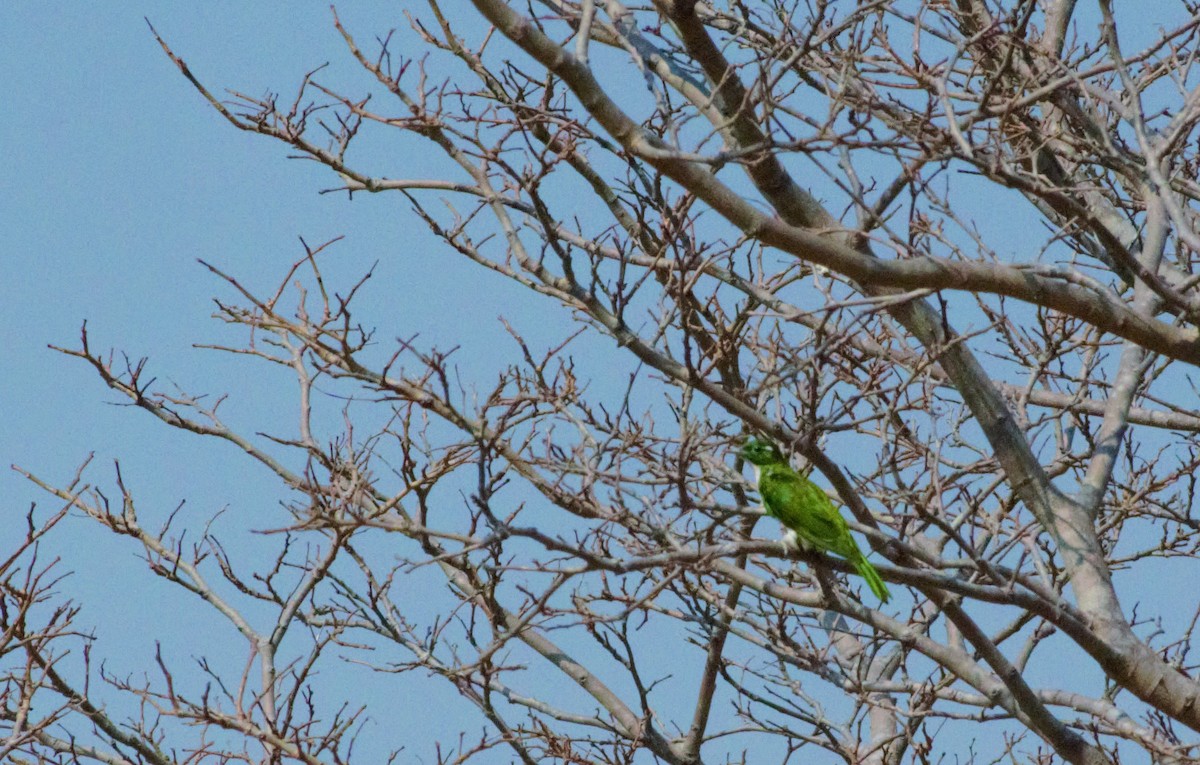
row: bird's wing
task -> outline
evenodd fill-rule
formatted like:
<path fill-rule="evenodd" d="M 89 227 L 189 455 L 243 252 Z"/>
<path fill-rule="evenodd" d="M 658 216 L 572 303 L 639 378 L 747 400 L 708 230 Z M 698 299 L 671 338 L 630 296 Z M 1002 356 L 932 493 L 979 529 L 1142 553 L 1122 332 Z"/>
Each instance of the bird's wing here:
<path fill-rule="evenodd" d="M 819 549 L 852 559 L 860 555 L 859 549 L 850 534 L 847 524 L 828 496 L 816 485 L 789 469 L 765 472 L 760 481 L 759 490 L 767 510 L 788 528 Z"/>

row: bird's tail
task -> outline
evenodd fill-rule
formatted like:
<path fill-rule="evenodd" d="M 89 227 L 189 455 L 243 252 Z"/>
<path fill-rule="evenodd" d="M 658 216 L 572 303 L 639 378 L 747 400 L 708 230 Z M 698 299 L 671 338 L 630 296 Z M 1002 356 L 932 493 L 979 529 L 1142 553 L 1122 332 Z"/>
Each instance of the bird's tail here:
<path fill-rule="evenodd" d="M 886 604 L 890 598 L 890 592 L 874 567 L 860 554 L 853 562 L 854 567 L 859 574 L 866 582 L 873 594 L 879 599 L 882 604 Z"/>

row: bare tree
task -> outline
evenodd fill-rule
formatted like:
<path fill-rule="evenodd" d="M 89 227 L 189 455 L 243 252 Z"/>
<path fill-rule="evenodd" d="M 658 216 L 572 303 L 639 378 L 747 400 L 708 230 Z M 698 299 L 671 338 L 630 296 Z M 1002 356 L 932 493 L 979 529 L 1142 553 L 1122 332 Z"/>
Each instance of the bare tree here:
<path fill-rule="evenodd" d="M 424 46 L 403 58 L 386 35 L 369 46 L 334 19 L 364 78 L 353 92 L 305 75 L 294 98 L 218 97 L 160 37 L 166 56 L 232 126 L 273 138 L 331 170 L 336 192 L 395 194 L 446 246 L 420 257 L 464 257 L 562 310 L 561 341 L 542 348 L 511 329 L 517 353 L 486 387 L 461 383 L 452 355 L 362 324 L 354 300 L 371 284 L 327 285 L 322 247 L 308 248 L 267 295 L 212 267 L 240 298 L 219 304 L 219 319 L 248 329 L 246 344 L 223 349 L 292 371 L 300 428 L 261 436 L 237 432 L 202 397 L 155 388 L 140 365 L 79 345 L 62 351 L 90 363 L 107 385 L 169 426 L 227 442 L 278 475 L 291 513 L 263 540 L 266 569 L 247 574 L 213 535 L 144 527 L 131 492 L 30 479 L 143 551 L 153 570 L 235 627 L 250 647 L 244 677 L 212 676 L 209 692 L 184 689 L 163 656 L 144 680 L 71 681 L 54 669 L 69 610 L 33 629 L 22 606 L 39 593 L 37 561 L 12 557 L 3 570 L 34 574 L 4 590 L 5 752 L 48 762 L 350 762 L 360 721 L 373 710 L 311 697 L 312 673 L 342 660 L 440 678 L 479 710 L 485 730 L 436 747 L 438 762 L 797 762 L 820 750 L 848 763 L 1193 761 L 1200 756 L 1200 688 L 1190 650 L 1200 608 L 1171 588 L 1131 588 L 1147 567 L 1194 580 L 1200 528 L 1193 511 L 1200 425 L 1188 368 L 1200 362 L 1196 67 L 1200 13 L 1192 4 L 1158 8 L 1153 23 L 1070 2 L 719 3 L 667 0 L 631 7 L 614 0 L 475 1 L 448 9 L 434 0 L 408 20 Z M 781 547 L 734 452 L 749 433 L 777 440 L 838 499 L 896 597 L 879 607 L 843 560 Z M 351 151 L 362 134 L 412 134 L 458 169 L 444 178 L 392 178 Z M 434 570 L 450 588 L 427 596 L 434 618 L 398 597 L 408 579 Z M 626 374 L 624 389 L 590 384 L 583 356 Z M 104 698 L 135 699 L 137 714 L 117 721 Z M 346 410 L 338 433 L 321 424 L 344 407 L 342 395 L 372 404 Z M 1016 254 L 1006 232 L 1040 245 Z M 267 630 L 245 613 L 268 609 Z"/>

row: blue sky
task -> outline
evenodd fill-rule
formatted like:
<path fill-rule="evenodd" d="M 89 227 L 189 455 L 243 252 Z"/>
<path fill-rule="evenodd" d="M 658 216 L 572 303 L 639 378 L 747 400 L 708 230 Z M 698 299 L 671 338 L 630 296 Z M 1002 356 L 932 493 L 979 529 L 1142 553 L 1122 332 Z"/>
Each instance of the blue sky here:
<path fill-rule="evenodd" d="M 339 279 L 352 279 L 380 261 L 373 302 L 395 333 L 460 344 L 487 364 L 495 344 L 438 323 L 438 315 L 475 316 L 494 329 L 506 288 L 495 276 L 481 296 L 479 273 L 454 259 L 394 256 L 401 241 L 414 256 L 433 244 L 399 209 L 400 199 L 316 194 L 333 181 L 311 165 L 287 160 L 283 146 L 230 128 L 194 91 L 160 50 L 142 16 L 146 16 L 207 83 L 259 95 L 270 89 L 288 92 L 305 72 L 329 60 L 334 77 L 348 59 L 326 3 L 206 2 L 108 5 L 8 3 L 0 5 L 1 124 L 0 215 L 5 374 L 0 375 L 0 451 L 4 467 L 15 462 L 53 483 L 65 483 L 90 452 L 96 455 L 88 477 L 111 490 L 113 460 L 117 457 L 147 519 L 160 519 L 185 498 L 190 520 L 201 520 L 224 508 L 239 516 L 227 528 L 280 526 L 278 483 L 229 447 L 166 428 L 143 413 L 122 407 L 87 365 L 47 349 L 50 344 L 76 348 L 82 321 L 87 321 L 93 347 L 149 357 L 151 374 L 194 392 L 223 393 L 239 382 L 227 413 L 233 424 L 253 430 L 293 414 L 275 397 L 283 380 L 261 365 L 194 348 L 193 343 L 241 342 L 212 317 L 214 296 L 230 298 L 230 291 L 196 262 L 202 257 L 259 289 L 272 285 L 302 252 L 298 236 L 314 244 L 345 234 L 329 267 Z M 63 554 L 73 575 L 59 589 L 84 604 L 77 626 L 97 629 L 97 652 L 117 674 L 141 671 L 161 638 L 181 665 L 202 653 L 244 661 L 244 645 L 221 651 L 235 636 L 203 607 L 151 577 L 127 541 L 113 540 L 83 520 L 72 520 L 48 544 L 47 555 Z M 447 741 L 461 728 L 478 731 L 481 724 L 443 683 L 423 678 L 420 700 L 388 739 L 424 742 L 440 723 Z M 6 522 L 0 526 L 0 550 L 25 530 L 16 521 L 34 500 L 47 511 L 58 506 L 7 468 L 0 475 Z M 343 8 L 342 20 L 365 37 L 407 24 L 393 3 L 371 12 Z M 406 175 L 433 174 L 421 164 L 428 152 L 404 156 Z M 388 284 L 423 284 L 390 299 Z M 506 312 L 519 323 L 521 307 Z M 374 716 L 387 723 L 387 707 Z"/>
<path fill-rule="evenodd" d="M 302 74 L 328 61 L 330 81 L 361 82 L 332 23 L 326 2 L 111 3 L 101 15 L 91 4 L 0 3 L 0 100 L 6 116 L 0 122 L 0 263 L 5 373 L 0 376 L 0 458 L 62 484 L 91 452 L 96 454 L 89 476 L 110 487 L 112 459 L 118 458 L 148 517 L 160 517 L 186 499 L 194 520 L 226 508 L 266 519 L 259 527 L 277 526 L 278 483 L 227 446 L 168 429 L 143 413 L 112 405 L 117 399 L 85 364 L 47 349 L 50 344 L 75 347 L 82 322 L 87 320 L 93 348 L 151 357 L 150 373 L 194 392 L 224 393 L 237 380 L 237 396 L 227 404 L 231 421 L 251 431 L 293 415 L 269 369 L 192 346 L 241 340 L 211 318 L 214 296 L 229 297 L 231 292 L 196 261 L 202 257 L 258 288 L 270 288 L 301 251 L 298 236 L 313 245 L 343 234 L 329 266 L 343 284 L 379 263 L 366 303 L 392 336 L 418 334 L 430 344 L 463 345 L 459 360 L 484 381 L 511 353 L 495 318 L 502 313 L 521 330 L 549 339 L 569 334 L 573 325 L 546 323 L 540 306 L 502 280 L 445 253 L 407 213 L 406 204 L 397 196 L 317 194 L 335 181 L 313 164 L 287 160 L 282 145 L 232 129 L 201 99 L 162 53 L 143 20 L 144 15 L 215 91 L 229 86 L 255 97 L 273 89 L 288 97 Z M 182 657 L 229 637 L 202 631 L 213 621 L 206 612 L 181 605 L 176 592 L 151 578 L 128 545 L 113 544 L 82 521 L 70 521 L 52 544 L 76 573 L 61 588 L 84 604 L 81 625 L 95 625 L 115 671 L 138 668 L 159 637 L 178 638 Z M 423 702 L 405 718 L 412 731 L 478 729 L 480 720 L 437 681 L 422 685 Z M 399 3 L 339 8 L 344 22 L 364 43 L 391 27 L 406 28 Z M 377 158 L 395 175 L 443 177 L 445 167 L 432 152 L 393 147 Z M 56 506 L 16 473 L 0 470 L 4 511 L 14 519 L 32 503 Z M 11 522 L 0 525 L 0 551 L 23 529 Z M 1005 226 L 993 217 L 982 226 Z"/>
<path fill-rule="evenodd" d="M 164 469 L 181 495 L 223 450 L 166 430 L 147 417 L 102 403 L 116 400 L 84 364 L 52 352 L 47 344 L 76 347 L 82 322 L 87 321 L 93 347 L 151 357 L 151 373 L 195 392 L 220 393 L 235 370 L 271 373 L 192 345 L 240 339 L 211 318 L 214 297 L 230 298 L 232 292 L 196 261 L 203 258 L 257 289 L 271 288 L 302 251 L 299 237 L 314 245 L 345 234 L 329 261 L 335 276 L 351 280 L 379 262 L 369 299 L 388 319 L 387 331 L 440 344 L 463 344 L 463 356 L 484 366 L 504 356 L 497 347 L 442 321 L 447 316 L 476 318 L 482 335 L 497 329 L 500 312 L 520 323 L 523 306 L 505 304 L 507 284 L 453 258 L 435 257 L 436 246 L 398 198 L 316 193 L 336 183 L 312 164 L 287 160 L 285 148 L 267 139 L 233 130 L 199 97 L 159 49 L 143 19 L 144 14 L 214 91 L 226 87 L 254 95 L 292 89 L 304 72 L 331 61 L 331 78 L 346 69 L 346 55 L 325 3 L 263 3 L 152 4 L 98 17 L 92 13 L 6 3 L 0 13 L 0 57 L 5 73 L 0 90 L 7 114 L 0 127 L 6 157 L 0 175 L 0 221 L 7 278 L 1 285 L 9 373 L 0 378 L 0 443 L 6 463 L 17 462 L 50 478 L 61 478 L 93 450 L 100 464 L 119 454 L 128 469 Z M 350 11 L 341 12 L 346 25 L 368 38 L 392 26 L 407 26 L 401 15 Z M 270 416 L 273 398 L 250 386 L 229 406 L 248 417 Z M 403 169 L 410 176 L 441 174 L 442 167 L 423 167 L 431 152 L 403 152 Z M 7 497 L 31 496 L 26 483 L 6 473 L 3 486 Z M 414 285 L 428 288 L 395 290 L 386 285 Z"/>
<path fill-rule="evenodd" d="M 146 526 L 154 528 L 183 501 L 182 523 L 193 539 L 205 520 L 224 510 L 214 529 L 246 567 L 263 564 L 262 539 L 247 532 L 286 524 L 278 480 L 226 444 L 171 429 L 122 403 L 84 362 L 53 352 L 48 345 L 76 348 L 85 319 L 93 349 L 149 357 L 148 374 L 193 393 L 232 394 L 221 412 L 239 430 L 286 432 L 295 423 L 294 382 L 266 365 L 194 347 L 195 343 L 240 344 L 245 336 L 213 319 L 213 298 L 233 299 L 233 292 L 196 261 L 202 258 L 256 289 L 271 291 L 302 250 L 299 237 L 313 245 L 344 235 L 324 262 L 329 283 L 342 290 L 374 265 L 375 275 L 360 302 L 384 341 L 417 335 L 424 346 L 460 347 L 456 357 L 465 382 L 490 386 L 516 349 L 496 318 L 501 315 L 533 340 L 553 343 L 579 328 L 558 310 L 451 253 L 429 236 L 398 195 L 317 194 L 337 181 L 311 163 L 288 160 L 285 146 L 232 128 L 194 91 L 156 44 L 143 15 L 215 93 L 229 87 L 255 97 L 274 90 L 288 100 L 303 74 L 329 61 L 321 79 L 362 93 L 372 85 L 350 59 L 326 3 L 115 3 L 104 16 L 85 6 L 0 5 L 0 99 L 7 115 L 0 125 L 4 161 L 0 170 L 0 257 L 8 277 L 0 283 L 7 374 L 0 375 L 0 457 L 60 486 L 94 453 L 87 479 L 112 495 L 117 458 Z M 83 606 L 76 625 L 97 635 L 95 653 L 115 675 L 139 674 L 149 667 L 158 641 L 177 669 L 204 655 L 237 676 L 246 658 L 245 642 L 208 608 L 148 573 L 135 546 L 74 517 L 46 542 L 44 560 L 62 555 L 60 592 Z M 410 761 L 432 760 L 434 739 L 452 744 L 461 730 L 474 737 L 484 720 L 446 684 L 420 673 L 400 678 L 343 667 L 316 680 L 331 696 L 375 703 L 362 752 L 377 757 L 404 743 Z M 446 177 L 446 162 L 402 142 L 369 147 L 371 172 L 410 177 Z M 3 470 L 0 487 L 11 522 L 0 525 L 0 549 L 7 549 L 25 530 L 17 520 L 34 501 L 47 513 L 59 506 L 13 471 Z M 343 22 L 366 46 L 391 27 L 410 35 L 399 5 L 339 8 Z M 423 601 L 446 588 L 431 567 L 412 577 L 401 590 Z M 599 361 L 595 374 L 618 373 L 620 365 Z M 326 415 L 335 418 L 342 403 L 326 401 Z M 541 692 L 575 695 L 560 683 Z"/>

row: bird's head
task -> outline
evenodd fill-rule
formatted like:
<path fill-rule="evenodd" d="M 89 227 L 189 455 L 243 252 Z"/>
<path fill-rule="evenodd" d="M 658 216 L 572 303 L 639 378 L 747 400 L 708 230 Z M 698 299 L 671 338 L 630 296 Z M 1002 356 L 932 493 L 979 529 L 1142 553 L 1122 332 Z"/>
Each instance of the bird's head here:
<path fill-rule="evenodd" d="M 751 438 L 741 447 L 739 454 L 747 461 L 760 466 L 782 463 L 786 464 L 786 459 L 776 445 L 769 441 Z"/>

